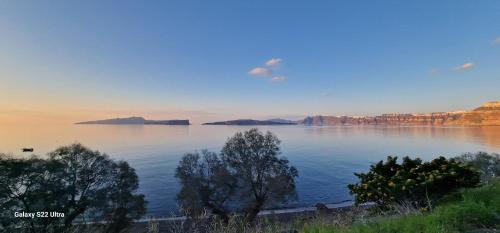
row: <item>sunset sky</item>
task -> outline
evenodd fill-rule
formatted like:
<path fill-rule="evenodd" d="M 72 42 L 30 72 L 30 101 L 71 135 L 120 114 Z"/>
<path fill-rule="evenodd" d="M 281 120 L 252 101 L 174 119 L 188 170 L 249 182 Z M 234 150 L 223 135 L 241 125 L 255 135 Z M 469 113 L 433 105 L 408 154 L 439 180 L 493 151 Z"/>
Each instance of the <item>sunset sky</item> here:
<path fill-rule="evenodd" d="M 379 113 L 450 111 L 474 108 L 484 102 L 500 99 L 500 1 L 429 1 L 170 1 L 12 1 L 0 1 L 0 124 L 32 122 L 70 122 L 128 116 L 142 116 L 152 119 L 187 118 L 198 124 L 206 121 L 245 118 L 264 119 L 278 117 L 294 119 L 308 115 L 374 115 Z"/>

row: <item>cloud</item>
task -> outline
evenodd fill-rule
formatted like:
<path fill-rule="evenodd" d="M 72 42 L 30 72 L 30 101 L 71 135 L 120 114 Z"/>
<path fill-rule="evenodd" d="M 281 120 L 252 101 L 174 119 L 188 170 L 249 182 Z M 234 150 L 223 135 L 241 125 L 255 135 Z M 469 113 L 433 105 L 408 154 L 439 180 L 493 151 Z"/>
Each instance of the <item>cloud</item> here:
<path fill-rule="evenodd" d="M 276 77 L 272 77 L 271 80 L 273 82 L 283 82 L 288 80 L 288 78 L 284 76 L 274 76 Z"/>
<path fill-rule="evenodd" d="M 437 75 L 441 74 L 441 71 L 439 69 L 435 68 L 434 68 L 432 70 L 431 68 L 430 74 L 433 75 Z"/>
<path fill-rule="evenodd" d="M 270 83 L 271 82 L 284 82 L 288 80 L 288 77 L 280 75 L 275 75 L 275 72 L 278 72 L 280 69 L 280 64 L 282 64 L 282 59 L 280 58 L 271 58 L 264 63 L 264 66 L 255 67 L 248 72 L 249 75 L 254 76 L 259 76 L 269 78 Z"/>
<path fill-rule="evenodd" d="M 262 67 L 258 67 L 251 69 L 248 73 L 253 76 L 259 76 L 270 77 L 274 74 L 273 73 L 270 69 Z"/>
<path fill-rule="evenodd" d="M 500 45 L 500 37 L 497 37 L 494 41 L 494 42 L 496 45 Z"/>
<path fill-rule="evenodd" d="M 334 95 L 334 92 L 330 91 L 326 92 L 325 92 L 320 95 L 322 97 L 330 97 Z"/>
<path fill-rule="evenodd" d="M 270 67 L 274 67 L 278 66 L 282 63 L 282 59 L 278 58 L 273 58 L 271 59 L 267 61 L 266 61 L 265 65 Z"/>
<path fill-rule="evenodd" d="M 473 69 L 475 66 L 476 65 L 472 62 L 470 62 L 453 68 L 452 70 L 458 72 L 463 72 Z"/>

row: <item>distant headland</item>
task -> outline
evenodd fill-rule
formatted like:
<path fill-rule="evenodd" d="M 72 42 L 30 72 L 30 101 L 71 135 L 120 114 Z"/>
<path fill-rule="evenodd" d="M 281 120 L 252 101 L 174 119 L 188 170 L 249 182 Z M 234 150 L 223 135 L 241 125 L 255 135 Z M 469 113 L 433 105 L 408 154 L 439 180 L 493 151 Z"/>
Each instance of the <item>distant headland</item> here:
<path fill-rule="evenodd" d="M 479 107 L 469 111 L 441 112 L 418 114 L 411 113 L 401 114 L 384 114 L 377 116 L 320 116 L 310 116 L 296 123 L 307 125 L 430 125 L 467 126 L 500 126 L 500 101 L 493 101 L 485 103 Z"/>
<path fill-rule="evenodd" d="M 238 120 L 223 121 L 217 122 L 204 123 L 203 125 L 296 125 L 297 123 L 290 121 L 281 119 L 263 120 L 243 119 Z"/>
<path fill-rule="evenodd" d="M 127 118 L 118 118 L 101 120 L 89 121 L 74 123 L 77 124 L 95 124 L 116 125 L 190 125 L 190 124 L 189 120 L 147 120 L 142 117 L 129 117 Z"/>

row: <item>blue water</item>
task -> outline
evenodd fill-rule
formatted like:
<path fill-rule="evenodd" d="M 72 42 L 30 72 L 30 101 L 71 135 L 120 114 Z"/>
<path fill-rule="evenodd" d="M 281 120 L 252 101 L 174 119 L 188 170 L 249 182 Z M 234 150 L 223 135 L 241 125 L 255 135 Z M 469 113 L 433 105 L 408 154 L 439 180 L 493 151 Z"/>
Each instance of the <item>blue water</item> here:
<path fill-rule="evenodd" d="M 430 159 L 440 155 L 448 157 L 455 156 L 465 152 L 485 151 L 490 152 L 500 152 L 500 127 L 424 127 L 354 126 L 327 127 L 305 126 L 265 126 L 258 129 L 274 132 L 281 140 L 282 155 L 288 158 L 291 164 L 297 167 L 299 174 L 297 181 L 298 200 L 287 205 L 291 207 L 304 206 L 311 206 L 319 202 L 330 203 L 351 199 L 346 185 L 357 181 L 353 173 L 366 171 L 371 163 L 383 159 L 388 155 L 409 156 Z M 177 209 L 175 196 L 179 189 L 178 183 L 174 176 L 175 168 L 184 153 L 204 149 L 219 152 L 225 141 L 236 132 L 249 129 L 252 127 L 228 126 L 157 126 L 153 125 L 141 126 L 75 125 L 69 125 L 55 128 L 35 130 L 31 129 L 18 129 L 15 135 L 0 134 L 0 151 L 11 152 L 27 144 L 31 145 L 40 153 L 52 150 L 58 145 L 79 141 L 92 148 L 108 153 L 112 158 L 126 160 L 136 169 L 140 179 L 140 192 L 145 194 L 148 204 L 148 216 L 163 217 L 175 214 Z M 24 144 L 19 143 L 21 137 Z"/>

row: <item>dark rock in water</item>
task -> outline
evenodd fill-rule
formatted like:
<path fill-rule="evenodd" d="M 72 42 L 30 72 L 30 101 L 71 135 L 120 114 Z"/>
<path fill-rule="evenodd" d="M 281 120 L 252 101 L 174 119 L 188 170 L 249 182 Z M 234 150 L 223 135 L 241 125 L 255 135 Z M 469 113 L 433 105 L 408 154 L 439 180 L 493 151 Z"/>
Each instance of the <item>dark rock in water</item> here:
<path fill-rule="evenodd" d="M 318 213 L 321 214 L 328 214 L 333 212 L 333 209 L 328 208 L 325 204 L 321 203 L 317 203 L 315 206 L 317 210 Z"/>
<path fill-rule="evenodd" d="M 22 152 L 32 152 L 35 150 L 32 148 L 22 148 Z"/>
<path fill-rule="evenodd" d="M 321 203 L 318 203 L 314 206 L 316 207 L 318 211 L 328 211 L 329 209 L 325 204 Z"/>

